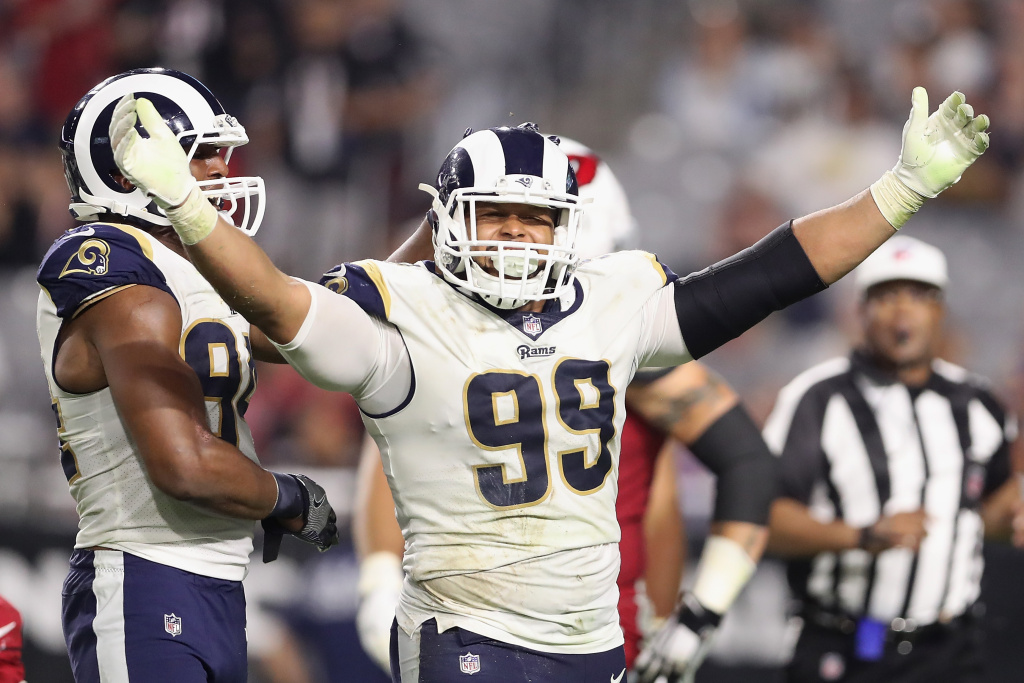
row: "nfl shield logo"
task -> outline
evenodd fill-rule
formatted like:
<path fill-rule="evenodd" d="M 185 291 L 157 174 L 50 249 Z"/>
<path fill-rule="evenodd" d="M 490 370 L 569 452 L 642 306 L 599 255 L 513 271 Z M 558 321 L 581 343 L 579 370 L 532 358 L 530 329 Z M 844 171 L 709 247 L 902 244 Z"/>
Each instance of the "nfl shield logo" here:
<path fill-rule="evenodd" d="M 522 325 L 524 332 L 530 335 L 539 335 L 542 331 L 542 324 L 540 319 L 533 315 L 527 314 L 523 319 Z"/>
<path fill-rule="evenodd" d="M 176 616 L 174 613 L 164 616 L 165 631 L 173 636 L 181 635 L 182 627 L 181 618 Z"/>
<path fill-rule="evenodd" d="M 471 653 L 467 653 L 467 654 L 459 656 L 460 664 L 460 669 L 462 673 L 471 674 L 475 674 L 481 670 L 480 657 Z"/>

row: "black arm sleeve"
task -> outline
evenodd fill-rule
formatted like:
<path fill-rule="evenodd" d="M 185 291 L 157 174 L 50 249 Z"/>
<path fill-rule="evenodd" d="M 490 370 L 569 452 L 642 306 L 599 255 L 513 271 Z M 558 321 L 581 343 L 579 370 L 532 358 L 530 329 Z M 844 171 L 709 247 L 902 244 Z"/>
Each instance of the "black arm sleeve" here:
<path fill-rule="evenodd" d="M 827 288 L 794 235 L 791 221 L 775 230 L 751 247 L 711 266 L 704 270 L 690 275 L 675 284 L 675 304 L 679 324 L 686 347 L 696 360 L 742 333 L 774 312 Z"/>
<path fill-rule="evenodd" d="M 772 455 L 749 414 L 742 405 L 737 405 L 720 417 L 690 447 L 691 452 L 717 476 L 717 490 L 714 517 L 714 521 L 734 521 L 747 522 L 763 526 L 767 524 L 771 504 L 779 494 L 777 459 Z"/>

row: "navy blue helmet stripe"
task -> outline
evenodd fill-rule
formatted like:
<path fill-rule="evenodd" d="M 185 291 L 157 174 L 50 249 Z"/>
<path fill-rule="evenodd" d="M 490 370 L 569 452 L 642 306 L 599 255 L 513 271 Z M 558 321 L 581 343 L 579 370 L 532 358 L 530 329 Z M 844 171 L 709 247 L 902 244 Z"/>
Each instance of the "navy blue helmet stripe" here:
<path fill-rule="evenodd" d="M 544 137 L 534 132 L 515 128 L 500 128 L 492 130 L 501 143 L 505 160 L 505 174 L 519 174 L 543 177 L 544 145 Z"/>
<path fill-rule="evenodd" d="M 440 199 L 442 203 L 447 203 L 450 193 L 458 188 L 473 187 L 475 182 L 475 173 L 473 163 L 468 150 L 457 146 L 444 161 L 438 173 L 437 184 Z"/>

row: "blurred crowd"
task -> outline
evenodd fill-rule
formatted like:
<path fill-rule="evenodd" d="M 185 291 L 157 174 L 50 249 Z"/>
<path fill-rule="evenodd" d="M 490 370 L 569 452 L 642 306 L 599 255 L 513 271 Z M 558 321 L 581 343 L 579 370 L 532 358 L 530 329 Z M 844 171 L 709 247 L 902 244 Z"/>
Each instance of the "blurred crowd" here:
<path fill-rule="evenodd" d="M 948 358 L 990 377 L 1011 406 L 1024 406 L 1021 312 L 1024 295 L 1024 89 L 1024 0 L 518 0 L 514 3 L 455 0 L 0 0 L 0 289 L 0 515 L 5 526 L 73 533 L 76 517 L 60 468 L 34 330 L 35 266 L 53 239 L 73 225 L 57 145 L 60 127 L 73 104 L 99 80 L 131 68 L 160 65 L 190 72 L 205 82 L 247 129 L 251 142 L 232 157 L 233 175 L 261 175 L 268 186 L 267 216 L 258 238 L 284 271 L 312 279 L 339 261 L 385 257 L 421 219 L 429 200 L 415 186 L 433 180 L 437 164 L 466 130 L 535 120 L 543 130 L 583 140 L 607 159 L 629 193 L 638 228 L 635 245 L 655 252 L 677 272 L 688 273 L 747 246 L 789 218 L 839 202 L 865 188 L 894 163 L 913 85 L 927 86 L 933 108 L 955 88 L 992 119 L 992 148 L 958 184 L 925 209 L 908 230 L 946 250 L 951 270 Z M 336 470 L 334 500 L 350 499 L 351 472 L 359 456 L 362 428 L 352 400 L 314 389 L 288 368 L 260 367 L 259 386 L 248 415 L 264 463 Z M 715 352 L 707 359 L 741 394 L 759 420 L 766 415 L 780 386 L 815 361 L 844 352 L 850 341 L 853 295 L 842 282 Z M 315 582 L 306 582 L 283 612 L 302 613 L 301 605 L 354 609 L 354 585 L 314 595 Z M 699 525 L 710 512 L 708 478 L 686 464 L 682 482 L 687 515 Z M 0 540 L 0 594 L 31 582 L 11 567 Z M 38 615 L 26 613 L 27 636 L 62 646 Z M 295 666 L 283 649 L 265 668 Z M 281 570 L 256 582 L 281 589 Z M 346 564 L 324 586 L 356 575 Z M 285 642 L 280 627 L 269 626 L 273 642 Z"/>

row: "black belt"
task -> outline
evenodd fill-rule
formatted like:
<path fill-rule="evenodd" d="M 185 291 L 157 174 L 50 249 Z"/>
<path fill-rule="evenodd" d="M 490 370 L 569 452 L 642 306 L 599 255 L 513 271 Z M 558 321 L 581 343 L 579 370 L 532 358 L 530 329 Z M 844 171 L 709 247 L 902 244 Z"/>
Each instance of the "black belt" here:
<path fill-rule="evenodd" d="M 972 620 L 969 611 L 947 621 L 941 621 L 923 625 L 915 624 L 911 619 L 896 618 L 889 623 L 887 631 L 887 642 L 907 642 L 914 643 L 924 639 L 946 635 L 962 628 Z M 822 629 L 853 636 L 857 629 L 858 618 L 844 614 L 832 612 L 808 605 L 799 614 L 806 624 L 811 624 Z"/>

